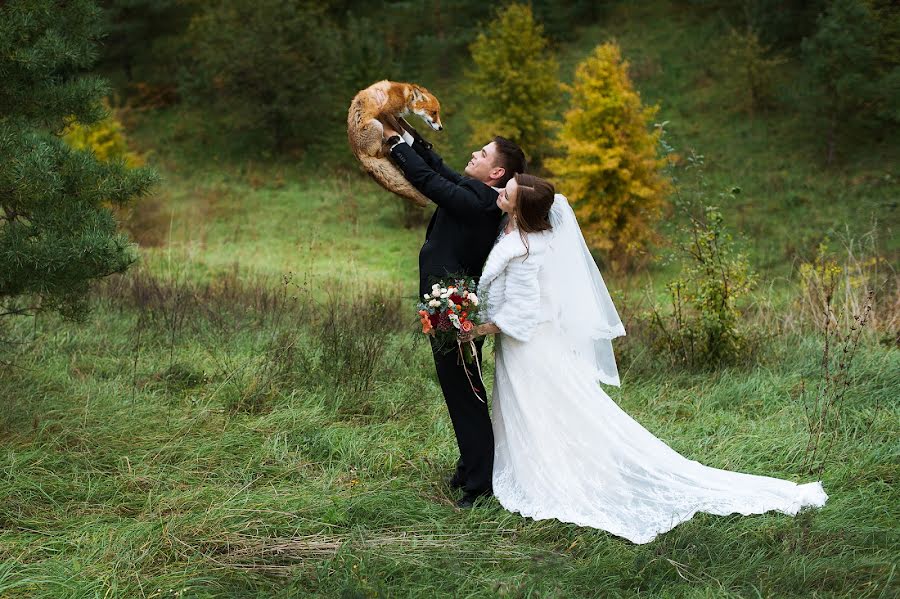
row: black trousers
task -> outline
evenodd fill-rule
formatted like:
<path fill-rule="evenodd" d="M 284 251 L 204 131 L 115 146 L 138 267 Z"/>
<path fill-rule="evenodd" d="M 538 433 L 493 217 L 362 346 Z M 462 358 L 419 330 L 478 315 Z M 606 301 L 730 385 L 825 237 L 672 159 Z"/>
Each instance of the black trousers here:
<path fill-rule="evenodd" d="M 439 348 L 432 340 L 432 348 L 437 373 L 457 439 L 460 455 L 457 465 L 458 476 L 465 481 L 464 490 L 468 493 L 481 493 L 492 490 L 492 476 L 494 452 L 494 437 L 487 404 L 487 394 L 482 380 L 475 364 L 466 365 L 456 348 Z M 483 336 L 475 341 L 479 363 L 482 362 Z M 486 400 L 484 404 L 473 392 L 472 384 L 479 391 L 479 395 Z M 468 378 L 464 367 L 468 368 L 469 374 Z"/>

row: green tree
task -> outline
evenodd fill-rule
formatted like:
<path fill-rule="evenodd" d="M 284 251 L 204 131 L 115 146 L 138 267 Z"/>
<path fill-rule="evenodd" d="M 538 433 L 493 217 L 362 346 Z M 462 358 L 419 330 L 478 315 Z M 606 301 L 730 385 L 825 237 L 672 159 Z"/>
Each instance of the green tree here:
<path fill-rule="evenodd" d="M 278 149 L 315 142 L 329 126 L 339 127 L 351 98 L 356 91 L 345 81 L 342 37 L 339 30 L 326 14 L 324 7 L 310 3 L 298 3 L 288 0 L 236 0 L 226 3 L 209 3 L 204 10 L 193 18 L 188 31 L 190 54 L 181 81 L 181 90 L 186 98 L 219 114 L 223 125 L 233 130 L 262 131 L 266 137 Z"/>
<path fill-rule="evenodd" d="M 128 83 L 147 79 L 174 83 L 174 75 L 177 65 L 180 42 L 192 15 L 197 10 L 200 0 L 100 0 L 107 21 L 101 57 L 99 64 L 104 67 L 121 68 Z"/>
<path fill-rule="evenodd" d="M 896 7 L 879 4 L 873 10 L 873 5 L 863 0 L 833 0 L 819 17 L 815 34 L 803 41 L 803 48 L 806 59 L 822 88 L 822 110 L 826 120 L 826 161 L 829 165 L 834 161 L 842 132 L 854 125 L 883 121 L 900 122 L 900 56 L 895 37 L 900 20 L 900 13 Z"/>
<path fill-rule="evenodd" d="M 556 0 L 530 0 L 529 4 L 532 8 L 537 19 L 542 23 L 547 36 L 556 41 L 569 41 L 577 39 L 579 27 L 595 23 L 604 15 L 608 13 L 614 2 L 610 0 L 569 0 L 563 3 Z"/>
<path fill-rule="evenodd" d="M 466 72 L 468 91 L 475 100 L 470 106 L 472 134 L 472 143 L 481 144 L 495 135 L 501 135 L 517 142 L 533 160 L 539 161 L 549 138 L 550 126 L 548 122 L 559 99 L 558 62 L 550 53 L 541 25 L 535 21 L 530 6 L 514 4 L 499 9 L 487 32 L 479 35 L 470 47 L 474 68 Z"/>
<path fill-rule="evenodd" d="M 654 226 L 664 210 L 669 184 L 660 171 L 666 163 L 657 153 L 660 130 L 649 129 L 658 108 L 643 106 L 639 94 L 635 91 L 627 73 L 628 63 L 622 60 L 620 49 L 614 42 L 597 46 L 593 53 L 577 66 L 573 85 L 567 87 L 571 94 L 571 107 L 566 113 L 556 146 L 561 156 L 548 160 L 547 167 L 558 177 L 559 187 L 572 202 L 589 245 L 603 253 L 614 268 L 629 268 L 637 262 L 654 236 Z"/>
<path fill-rule="evenodd" d="M 59 137 L 72 117 L 84 124 L 94 123 L 106 116 L 102 101 L 108 89 L 104 81 L 83 73 L 96 59 L 102 19 L 98 7 L 91 0 L 74 0 L 63 3 L 50 0 L 12 0 L 0 5 L 0 154 L 0 300 L 6 313 L 52 308 L 74 318 L 84 313 L 86 293 L 92 280 L 124 271 L 136 260 L 134 245 L 118 231 L 110 206 L 123 206 L 148 191 L 156 176 L 149 169 L 130 169 L 122 162 L 100 162 L 91 152 L 72 149 Z"/>
<path fill-rule="evenodd" d="M 717 11 L 726 21 L 737 24 L 735 28 L 752 30 L 758 33 L 759 41 L 762 45 L 775 47 L 779 50 L 792 50 L 798 48 L 801 40 L 815 30 L 817 16 L 826 4 L 826 0 L 733 0 L 728 2 L 692 2 L 699 5 L 697 11 L 707 14 L 712 10 Z"/>
<path fill-rule="evenodd" d="M 774 102 L 774 81 L 777 67 L 786 61 L 783 57 L 771 55 L 771 47 L 761 43 L 758 32 L 750 27 L 741 32 L 732 28 L 729 33 L 723 59 L 725 74 L 731 80 L 736 92 L 736 105 L 747 112 L 752 116 L 755 111 L 771 107 Z"/>

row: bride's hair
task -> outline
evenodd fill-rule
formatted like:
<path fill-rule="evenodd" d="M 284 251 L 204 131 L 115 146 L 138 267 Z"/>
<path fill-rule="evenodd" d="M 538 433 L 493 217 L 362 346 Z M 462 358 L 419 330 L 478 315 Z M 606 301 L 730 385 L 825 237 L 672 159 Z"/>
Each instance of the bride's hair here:
<path fill-rule="evenodd" d="M 520 173 L 515 175 L 515 179 L 518 186 L 517 191 L 515 214 L 517 227 L 523 242 L 528 250 L 526 234 L 548 230 L 552 228 L 549 216 L 556 190 L 551 182 L 529 174 Z"/>

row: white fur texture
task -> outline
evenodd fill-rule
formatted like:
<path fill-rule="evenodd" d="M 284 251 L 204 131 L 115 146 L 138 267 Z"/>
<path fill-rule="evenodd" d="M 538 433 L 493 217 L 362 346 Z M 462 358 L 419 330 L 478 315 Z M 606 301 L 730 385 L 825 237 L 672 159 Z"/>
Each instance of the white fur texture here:
<path fill-rule="evenodd" d="M 528 246 L 527 252 L 518 231 L 513 231 L 502 238 L 494 247 L 488 257 L 479 283 L 478 292 L 479 297 L 485 297 L 488 304 L 486 321 L 495 323 L 503 333 L 523 342 L 530 340 L 538 324 L 548 320 L 548 315 L 542 307 L 546 308 L 543 302 L 539 276 L 549 245 L 549 232 L 527 234 Z"/>

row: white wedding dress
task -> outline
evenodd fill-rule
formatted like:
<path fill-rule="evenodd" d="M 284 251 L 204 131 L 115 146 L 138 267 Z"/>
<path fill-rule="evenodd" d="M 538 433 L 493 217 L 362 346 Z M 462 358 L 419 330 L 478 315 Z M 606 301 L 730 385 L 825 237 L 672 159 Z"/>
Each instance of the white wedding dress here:
<path fill-rule="evenodd" d="M 822 506 L 828 500 L 820 482 L 799 485 L 791 481 L 712 468 L 681 456 L 624 412 L 597 383 L 619 384 L 610 339 L 626 334 L 566 199 L 557 195 L 551 215 L 553 231 L 527 235 L 528 251 L 516 230 L 500 238 L 486 262 L 478 292 L 487 303 L 487 320 L 496 323 L 502 332 L 495 337 L 495 375 L 492 405 L 495 443 L 493 493 L 504 508 L 538 520 L 547 518 L 602 529 L 636 543 L 646 543 L 700 512 L 722 515 L 734 513 L 755 514 L 776 510 L 792 516 L 805 506 Z"/>

